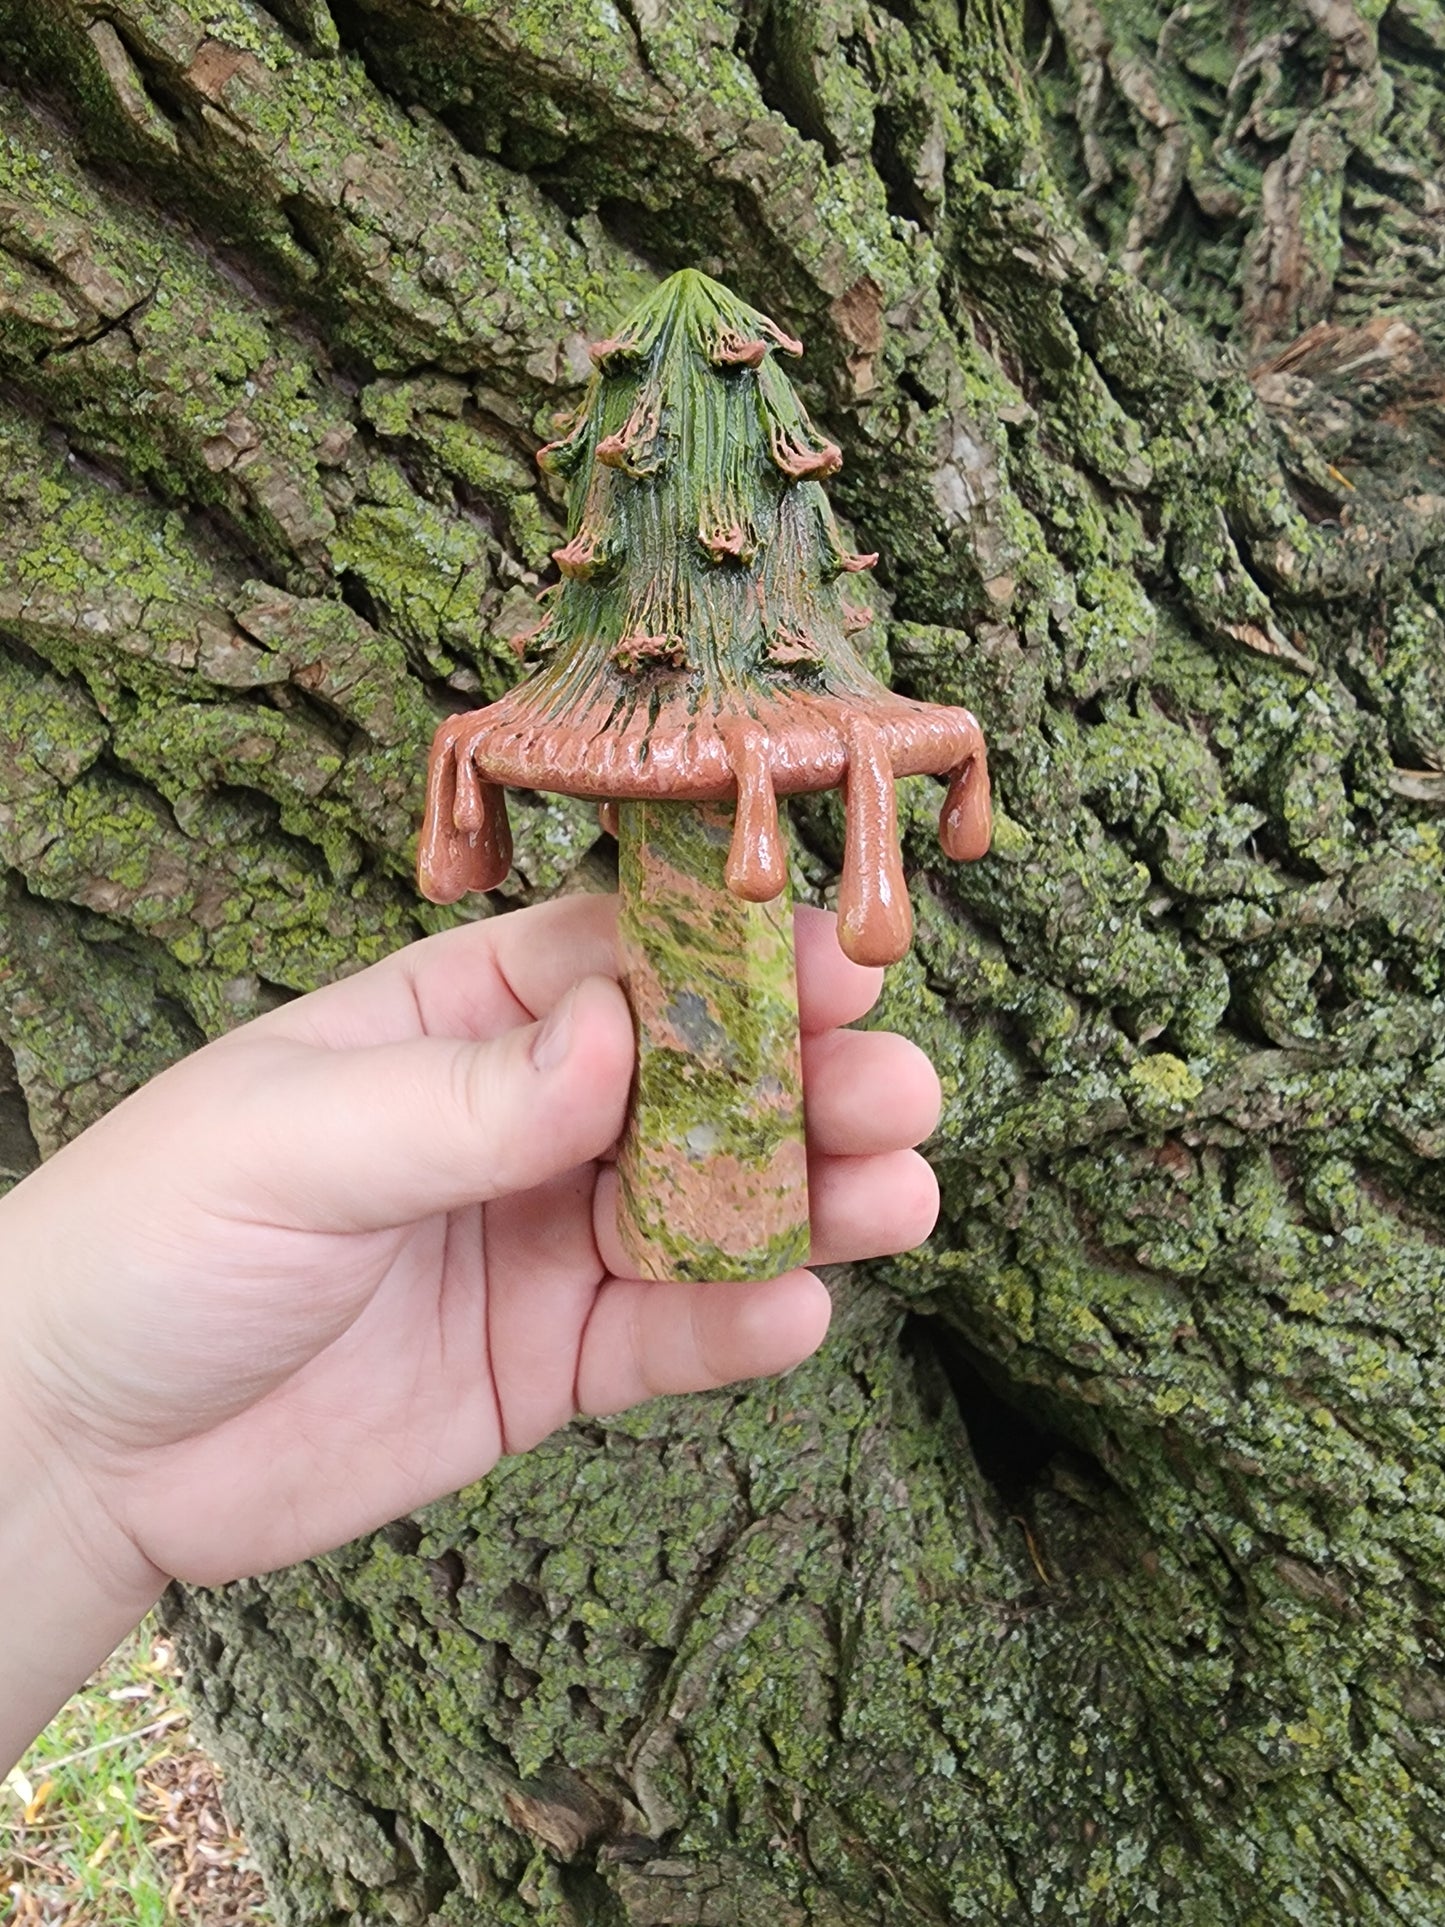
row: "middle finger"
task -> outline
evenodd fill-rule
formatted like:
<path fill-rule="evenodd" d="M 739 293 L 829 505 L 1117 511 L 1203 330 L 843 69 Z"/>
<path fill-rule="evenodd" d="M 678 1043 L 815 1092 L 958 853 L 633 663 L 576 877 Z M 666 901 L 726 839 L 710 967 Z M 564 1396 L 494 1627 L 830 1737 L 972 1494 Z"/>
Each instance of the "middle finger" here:
<path fill-rule="evenodd" d="M 903 1149 L 874 1156 L 811 1158 L 809 1164 L 810 1264 L 846 1263 L 890 1255 L 912 1249 L 929 1236 L 938 1217 L 938 1184 L 930 1166 L 916 1151 Z M 635 1277 L 637 1269 L 625 1252 L 618 1230 L 618 1176 L 613 1166 L 599 1168 L 595 1201 L 594 1229 L 601 1262 L 614 1277 Z"/>

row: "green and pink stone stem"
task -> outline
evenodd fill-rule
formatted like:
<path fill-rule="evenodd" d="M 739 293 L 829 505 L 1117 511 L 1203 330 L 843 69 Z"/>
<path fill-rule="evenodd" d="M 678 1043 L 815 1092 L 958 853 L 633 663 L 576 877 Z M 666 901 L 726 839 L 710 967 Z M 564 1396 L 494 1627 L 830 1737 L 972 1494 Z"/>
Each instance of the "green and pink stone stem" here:
<path fill-rule="evenodd" d="M 626 988 L 637 1031 L 638 1063 L 630 1122 L 619 1156 L 621 1238 L 640 1277 L 731 1280 L 771 1277 L 807 1261 L 809 1246 L 807 1165 L 790 889 L 761 904 L 731 894 L 724 874 L 734 826 L 731 807 L 644 801 L 623 803 L 620 814 L 621 935 Z"/>
<path fill-rule="evenodd" d="M 840 944 L 858 963 L 883 964 L 903 956 L 911 937 L 911 911 L 898 843 L 894 784 L 900 775 L 946 776 L 939 835 L 948 854 L 968 860 L 985 854 L 992 829 L 984 738 L 970 711 L 895 695 L 868 670 L 852 639 L 871 613 L 843 597 L 842 584 L 878 559 L 847 550 L 821 485 L 843 458 L 813 425 L 775 359 L 801 345 L 706 276 L 687 270 L 666 281 L 593 356 L 597 371 L 576 419 L 537 459 L 570 483 L 568 542 L 555 553 L 561 577 L 525 646 L 537 671 L 489 708 L 444 722 L 433 744 L 418 867 L 421 890 L 439 903 L 500 884 L 512 861 L 503 785 L 540 788 L 593 798 L 619 836 L 625 977 L 638 1034 L 639 1072 L 620 1162 L 622 1234 L 640 1277 L 733 1279 L 770 1276 L 807 1257 L 806 1167 L 786 843 L 778 798 L 838 786 L 847 826 L 838 904 Z"/>

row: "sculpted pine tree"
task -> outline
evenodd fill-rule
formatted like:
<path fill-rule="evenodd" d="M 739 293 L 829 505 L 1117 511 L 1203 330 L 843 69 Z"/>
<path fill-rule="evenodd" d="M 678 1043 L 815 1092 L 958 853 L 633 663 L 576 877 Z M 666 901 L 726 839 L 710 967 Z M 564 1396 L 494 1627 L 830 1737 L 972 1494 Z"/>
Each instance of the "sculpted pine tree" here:
<path fill-rule="evenodd" d="M 830 490 L 852 540 L 884 557 L 867 593 L 898 691 L 976 709 L 988 734 L 999 807 L 992 855 L 957 868 L 937 853 L 935 778 L 899 786 L 918 932 L 881 1011 L 932 1051 L 945 1078 L 942 1227 L 923 1253 L 837 1281 L 838 1328 L 820 1358 L 784 1382 L 579 1427 L 458 1498 L 309 1567 L 172 1604 L 204 1715 L 285 1923 L 593 1927 L 1175 1921 L 1192 1927 L 1441 1921 L 1445 1427 L 1440 1381 L 1445 895 L 1445 494 L 1441 472 L 1444 18 L 1434 0 L 1126 9 L 1111 0 L 960 9 L 941 0 L 271 0 L 0 0 L 0 1039 L 0 1170 L 12 1175 L 203 1037 L 445 922 L 410 879 L 425 747 L 440 720 L 503 696 L 565 528 L 561 491 L 532 462 L 590 373 L 585 352 L 673 267 L 716 273 L 808 347 L 796 376 L 813 418 L 849 458 Z M 609 881 L 590 805 L 517 796 L 514 875 L 491 902 Z M 795 803 L 801 885 L 826 898 L 843 863 L 842 811 L 828 795 Z"/>

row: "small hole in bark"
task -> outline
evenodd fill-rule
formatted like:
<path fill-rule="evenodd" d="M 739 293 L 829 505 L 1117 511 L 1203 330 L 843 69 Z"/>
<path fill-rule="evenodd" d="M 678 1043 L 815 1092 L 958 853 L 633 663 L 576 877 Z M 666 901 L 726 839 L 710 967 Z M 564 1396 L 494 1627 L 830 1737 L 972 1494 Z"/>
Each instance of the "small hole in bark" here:
<path fill-rule="evenodd" d="M 134 65 L 141 87 L 149 103 L 166 122 L 182 133 L 195 132 L 200 123 L 200 115 L 194 103 L 165 71 L 148 58 L 140 44 L 129 39 L 116 27 L 117 36 Z"/>
<path fill-rule="evenodd" d="M 929 1360 L 941 1372 L 953 1396 L 979 1470 L 1008 1507 L 1017 1505 L 1037 1484 L 1048 1465 L 1061 1451 L 1077 1457 L 1075 1445 L 1014 1403 L 1000 1391 L 996 1370 L 941 1319 L 914 1316 L 908 1320 L 903 1341 L 917 1357 Z"/>
<path fill-rule="evenodd" d="M 279 211 L 287 223 L 288 229 L 297 248 L 314 263 L 318 272 L 325 269 L 328 250 L 319 223 L 303 197 L 299 195 L 284 198 L 279 205 Z"/>
<path fill-rule="evenodd" d="M 899 390 L 909 397 L 924 414 L 930 413 L 938 404 L 939 398 L 928 389 L 913 370 L 905 369 L 899 372 L 898 381 Z"/>
<path fill-rule="evenodd" d="M 496 1601 L 498 1611 L 503 1615 L 525 1625 L 549 1618 L 549 1610 L 544 1596 L 538 1589 L 521 1580 L 512 1580 L 503 1588 Z"/>
<path fill-rule="evenodd" d="M 30 1125 L 28 1109 L 14 1070 L 14 1062 L 8 1051 L 0 1044 L 0 1191 L 30 1172 L 40 1161 L 40 1154 Z"/>
<path fill-rule="evenodd" d="M 350 0 L 328 0 L 328 6 L 341 46 L 359 57 L 371 81 L 384 93 L 390 92 L 404 100 L 414 96 L 414 87 L 406 85 L 411 76 L 393 71 L 385 56 L 396 52 L 400 37 L 375 18 L 368 9 Z"/>
<path fill-rule="evenodd" d="M 404 1555 L 415 1554 L 420 1544 L 422 1535 L 419 1526 L 410 1518 L 397 1518 L 381 1528 L 379 1535 L 390 1548 Z"/>
<path fill-rule="evenodd" d="M 449 1601 L 454 1600 L 466 1577 L 465 1567 L 460 1555 L 453 1549 L 449 1549 L 425 1563 L 433 1587 L 439 1596 Z"/>
<path fill-rule="evenodd" d="M 881 110 L 876 114 L 871 148 L 871 159 L 875 170 L 883 184 L 888 211 L 897 219 L 917 225 L 926 232 L 931 232 L 937 224 L 938 208 L 923 191 L 900 151 L 910 140 L 905 118 Z"/>
<path fill-rule="evenodd" d="M 665 216 L 632 200 L 620 198 L 603 198 L 596 203 L 594 214 L 609 236 L 637 253 L 652 272 L 661 280 L 681 266 L 691 265 L 686 242 L 670 232 Z M 706 227 L 698 230 L 705 235 Z"/>
<path fill-rule="evenodd" d="M 373 628 L 380 628 L 384 624 L 379 607 L 362 577 L 353 571 L 344 571 L 338 578 L 342 599 L 351 610 L 358 615 Z"/>

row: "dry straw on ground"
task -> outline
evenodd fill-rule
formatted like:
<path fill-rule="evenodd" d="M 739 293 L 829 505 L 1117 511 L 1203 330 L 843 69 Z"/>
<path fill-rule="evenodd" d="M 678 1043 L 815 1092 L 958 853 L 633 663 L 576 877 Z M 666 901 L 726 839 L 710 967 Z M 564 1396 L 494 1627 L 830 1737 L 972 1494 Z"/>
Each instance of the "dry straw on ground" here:
<path fill-rule="evenodd" d="M 190 1740 L 188 1716 L 177 1700 L 175 1663 L 167 1641 L 144 1631 L 126 1643 L 67 1706 L 0 1787 L 0 1922 L 9 1927 L 167 1927 L 261 1927 L 269 1920 L 259 1875 L 248 1863 L 244 1842 L 225 1814 L 217 1770 Z"/>

